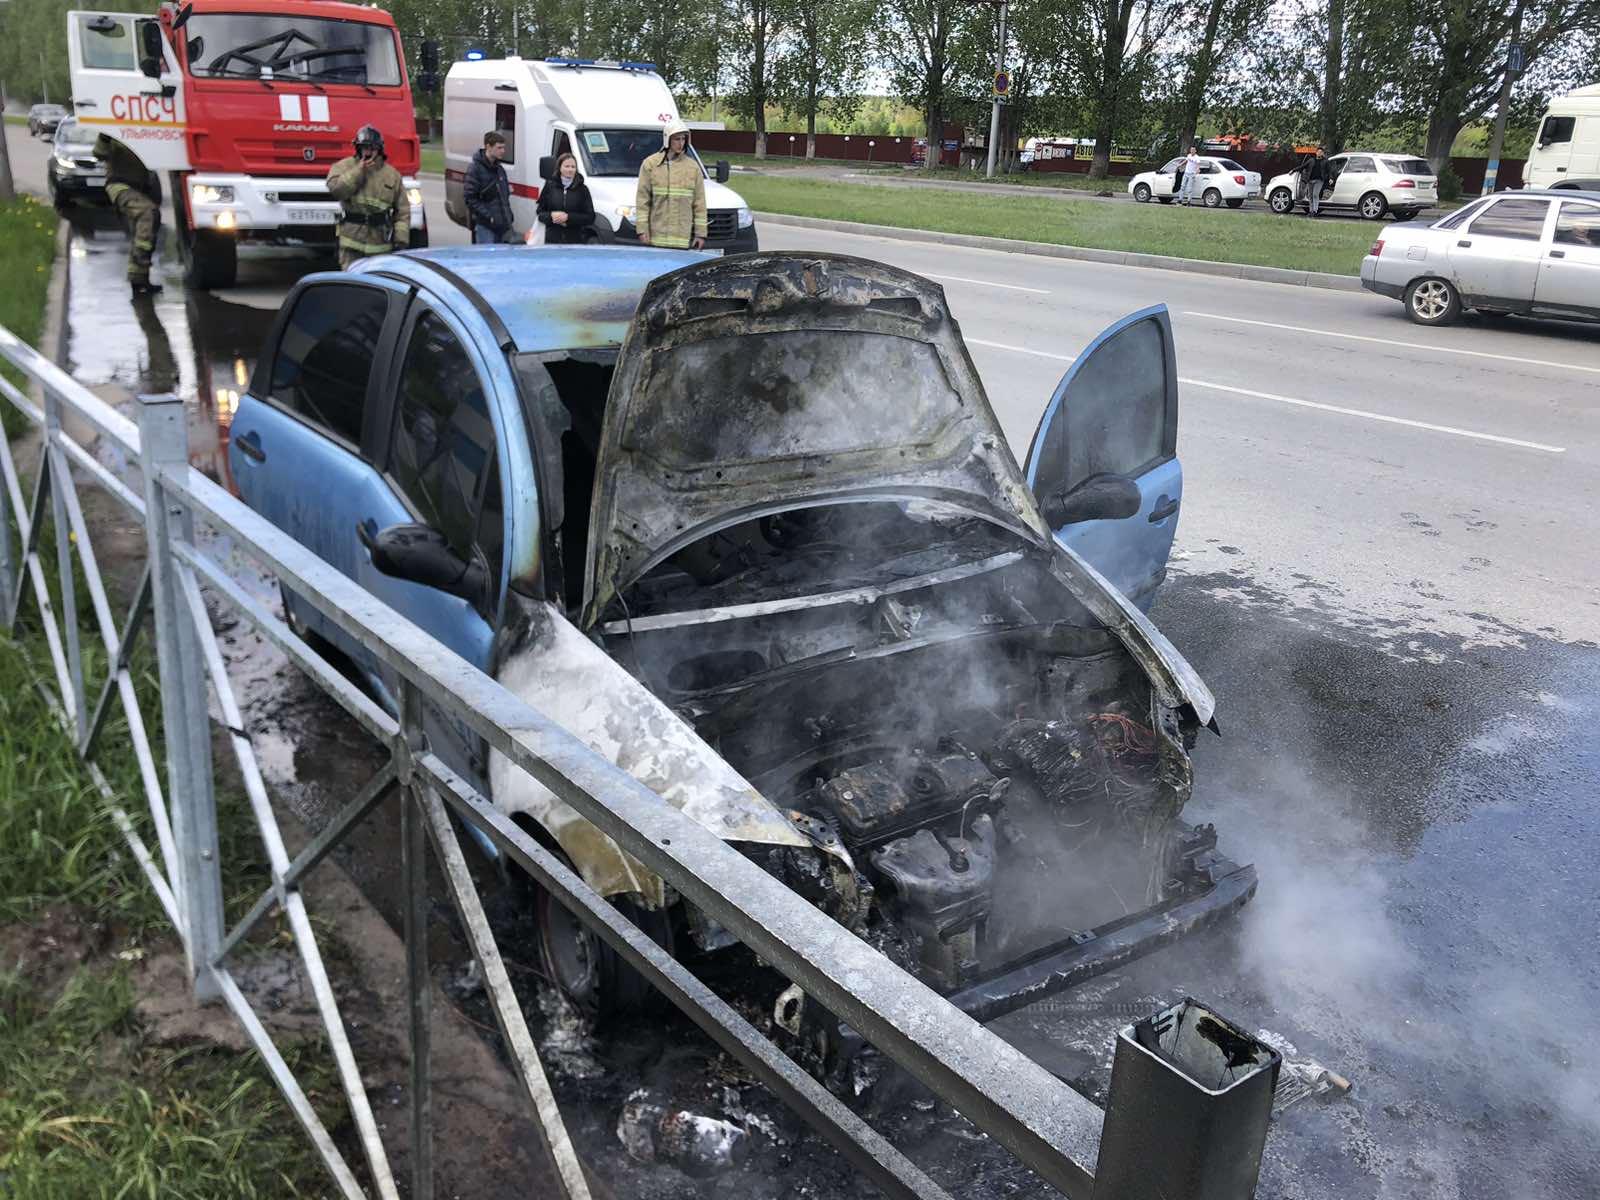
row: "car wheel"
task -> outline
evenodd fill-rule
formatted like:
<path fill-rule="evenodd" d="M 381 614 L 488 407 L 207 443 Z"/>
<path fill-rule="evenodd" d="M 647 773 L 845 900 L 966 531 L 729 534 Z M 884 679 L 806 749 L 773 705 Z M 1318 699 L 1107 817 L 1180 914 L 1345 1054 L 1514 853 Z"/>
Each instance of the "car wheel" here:
<path fill-rule="evenodd" d="M 1408 316 L 1418 324 L 1435 326 L 1451 324 L 1459 317 L 1461 306 L 1459 292 L 1448 282 L 1435 276 L 1412 281 L 1404 293 L 1404 303 Z"/>
<path fill-rule="evenodd" d="M 1238 209 L 1242 207 L 1245 202 L 1243 198 L 1233 198 L 1226 201 L 1227 207 L 1231 209 Z"/>
<path fill-rule="evenodd" d="M 533 884 L 533 909 L 541 971 L 581 1012 L 595 1020 L 664 1010 L 666 999 L 608 945 L 545 889 Z M 667 910 L 652 911 L 626 897 L 612 897 L 612 904 L 662 948 L 675 954 L 673 927 Z"/>
<path fill-rule="evenodd" d="M 203 290 L 233 287 L 237 276 L 237 244 L 234 238 L 226 234 L 208 230 L 196 230 L 188 237 L 186 249 L 186 280 L 192 287 Z"/>
<path fill-rule="evenodd" d="M 1202 198 L 1203 204 L 1208 208 L 1217 208 L 1221 206 L 1222 202 L 1222 196 L 1219 190 L 1215 188 L 1209 188 L 1204 191 Z"/>
<path fill-rule="evenodd" d="M 1293 193 L 1288 188 L 1279 188 L 1272 191 L 1268 198 L 1268 206 L 1275 213 L 1281 215 L 1293 214 L 1295 206 Z"/>
<path fill-rule="evenodd" d="M 1361 197 L 1357 207 L 1359 213 L 1362 218 L 1369 220 L 1377 220 L 1382 218 L 1387 210 L 1387 202 L 1379 192 L 1369 192 Z"/>
<path fill-rule="evenodd" d="M 1148 184 L 1140 183 L 1135 186 L 1133 193 L 1133 197 L 1137 202 L 1144 203 L 1149 202 L 1152 196 L 1152 191 Z"/>

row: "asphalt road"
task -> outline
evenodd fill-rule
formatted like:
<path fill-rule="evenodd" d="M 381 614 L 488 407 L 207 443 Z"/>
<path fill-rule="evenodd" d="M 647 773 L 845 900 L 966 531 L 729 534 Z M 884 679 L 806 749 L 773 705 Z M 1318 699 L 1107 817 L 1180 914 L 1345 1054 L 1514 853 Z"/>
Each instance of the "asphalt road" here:
<path fill-rule="evenodd" d="M 1352 1078 L 1349 1098 L 1291 1107 L 1274 1126 L 1260 1195 L 1327 1199 L 1565 1197 L 1600 1193 L 1600 1053 L 1592 1038 L 1600 965 L 1594 930 L 1600 762 L 1591 733 L 1600 698 L 1600 530 L 1600 330 L 1515 322 L 1426 331 L 1405 322 L 1398 304 L 1373 297 L 771 227 L 761 231 L 765 247 L 828 250 L 886 259 L 943 283 L 998 414 L 1019 454 L 1067 362 L 1106 324 L 1146 304 L 1168 304 L 1178 339 L 1185 494 L 1172 573 L 1153 615 L 1213 685 L 1223 737 L 1201 741 L 1190 817 L 1215 821 L 1230 856 L 1258 864 L 1261 890 L 1235 926 L 1000 1023 L 1005 1034 L 1090 1091 L 1103 1088 L 1115 1026 L 1187 992 Z M 192 398 L 195 459 L 218 469 L 229 409 L 285 285 L 306 264 L 281 257 L 249 263 L 242 288 L 201 301 L 182 293 L 170 264 L 156 322 L 137 323 L 119 287 L 121 240 L 106 234 L 74 241 L 71 359 L 86 382 L 176 388 Z M 915 1147 L 961 1195 L 997 1196 L 1025 1183 L 990 1146 L 932 1136 Z M 329 790 L 328 713 L 286 681 L 303 716 L 280 715 L 280 729 L 317 729 L 323 744 L 288 748 L 279 786 Z M 610 1110 L 574 1118 L 604 1144 L 616 1119 Z M 819 1168 L 806 1195 L 843 1195 Z M 273 713 L 270 673 L 252 707 Z M 756 1194 L 748 1178 L 715 1194 Z M 435 243 L 460 236 L 439 216 Z"/>

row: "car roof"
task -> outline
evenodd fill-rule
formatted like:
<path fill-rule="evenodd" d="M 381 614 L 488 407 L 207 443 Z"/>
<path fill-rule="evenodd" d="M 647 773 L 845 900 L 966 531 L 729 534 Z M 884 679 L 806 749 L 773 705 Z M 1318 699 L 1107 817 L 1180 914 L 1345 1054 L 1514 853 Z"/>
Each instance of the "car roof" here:
<path fill-rule="evenodd" d="M 1578 199 L 1600 203 L 1600 190 L 1529 188 L 1523 188 L 1494 193 L 1497 199 L 1506 196 L 1522 196 L 1546 199 Z"/>
<path fill-rule="evenodd" d="M 461 292 L 516 352 L 531 353 L 620 346 L 646 284 L 658 276 L 712 256 L 697 252 L 609 246 L 548 246 L 536 249 L 511 245 L 489 246 L 478 245 L 411 251 L 367 260 L 369 269 L 427 286 L 443 281 Z"/>

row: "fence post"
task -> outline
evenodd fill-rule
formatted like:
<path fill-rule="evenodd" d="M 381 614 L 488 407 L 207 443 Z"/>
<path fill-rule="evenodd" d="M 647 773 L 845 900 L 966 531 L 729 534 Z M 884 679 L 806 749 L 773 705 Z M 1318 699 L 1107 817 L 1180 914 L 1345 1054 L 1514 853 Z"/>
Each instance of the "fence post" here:
<path fill-rule="evenodd" d="M 223 937 L 223 914 L 206 677 L 195 626 L 183 598 L 172 543 L 187 536 L 183 509 L 168 498 L 159 478 L 163 469 L 187 469 L 188 461 L 184 405 L 176 396 L 139 396 L 139 426 L 151 587 L 151 611 L 155 628 L 167 769 L 167 790 L 179 863 L 179 905 L 190 974 L 198 1002 L 213 1001 L 219 994 L 212 966 Z"/>
<path fill-rule="evenodd" d="M 55 535 L 61 602 L 61 616 L 67 653 L 68 671 L 72 687 L 71 694 L 63 696 L 63 702 L 70 705 L 75 729 L 75 741 L 81 746 L 86 738 L 88 715 L 86 709 L 84 672 L 73 557 L 73 531 L 68 519 L 65 488 L 72 486 L 69 469 L 59 443 L 62 433 L 60 402 L 52 388 L 45 384 L 41 389 L 43 393 L 45 424 L 45 469 L 49 474 L 51 506 Z M 42 514 L 35 514 L 35 519 L 42 519 Z"/>
<path fill-rule="evenodd" d="M 395 749 L 401 786 L 398 790 L 401 813 L 402 867 L 405 886 L 403 930 L 408 968 L 409 1024 L 411 1055 L 411 1086 L 412 1200 L 434 1200 L 431 1092 L 431 978 L 428 946 L 427 819 L 424 810 L 425 781 L 413 772 L 414 756 L 424 751 L 422 697 L 417 685 L 409 680 L 401 680 L 401 726 Z"/>
<path fill-rule="evenodd" d="M 4 481 L 4 475 L 0 473 L 0 629 L 4 629 L 12 607 L 13 587 L 21 587 L 20 576 L 14 564 L 11 527 L 11 503 L 9 490 Z M 10 458 L 9 443 L 0 446 L 0 454 Z M 2 424 L 0 424 L 0 442 L 7 438 Z"/>

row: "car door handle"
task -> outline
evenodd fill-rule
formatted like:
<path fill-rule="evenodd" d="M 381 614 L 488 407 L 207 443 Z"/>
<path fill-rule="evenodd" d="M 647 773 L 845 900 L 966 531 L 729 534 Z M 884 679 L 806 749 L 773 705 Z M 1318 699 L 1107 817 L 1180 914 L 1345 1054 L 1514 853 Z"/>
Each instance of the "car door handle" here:
<path fill-rule="evenodd" d="M 74 102 L 75 106 L 80 108 L 87 107 L 98 107 L 97 102 L 92 100 L 75 100 Z"/>
<path fill-rule="evenodd" d="M 259 436 L 255 431 L 251 431 L 234 440 L 241 454 L 255 462 L 260 463 L 266 461 L 266 455 L 261 446 Z"/>
<path fill-rule="evenodd" d="M 1565 258 L 1565 252 L 1560 250 L 1552 250 L 1548 253 L 1550 258 Z"/>
<path fill-rule="evenodd" d="M 1456 243 L 1458 247 L 1470 248 L 1472 244 L 1471 240 L 1461 239 Z"/>
<path fill-rule="evenodd" d="M 1178 511 L 1180 504 L 1178 499 L 1174 498 L 1167 501 L 1151 512 L 1147 519 L 1149 523 L 1158 523 L 1172 516 Z"/>
<path fill-rule="evenodd" d="M 370 517 L 357 522 L 356 530 L 358 538 L 362 544 L 370 553 L 375 551 L 378 528 L 376 521 Z"/>

